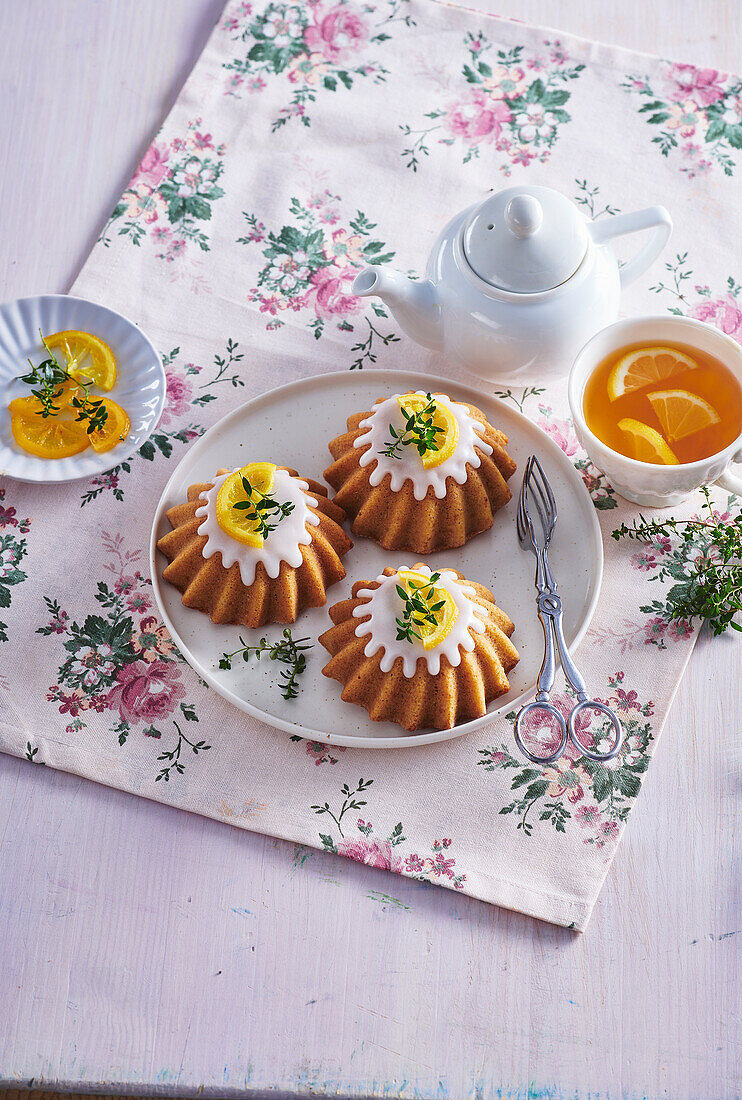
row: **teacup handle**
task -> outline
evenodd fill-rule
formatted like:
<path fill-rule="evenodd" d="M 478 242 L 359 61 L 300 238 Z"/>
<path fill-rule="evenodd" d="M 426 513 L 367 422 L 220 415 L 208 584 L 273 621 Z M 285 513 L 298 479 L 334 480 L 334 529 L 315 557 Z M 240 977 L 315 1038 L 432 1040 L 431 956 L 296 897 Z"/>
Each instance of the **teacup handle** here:
<path fill-rule="evenodd" d="M 669 212 L 662 206 L 654 206 L 643 210 L 590 222 L 588 229 L 594 243 L 600 246 L 617 237 L 649 229 L 655 230 L 647 242 L 632 259 L 627 262 L 620 270 L 620 279 L 622 288 L 632 282 L 648 268 L 660 254 L 669 239 L 673 225 Z"/>
<path fill-rule="evenodd" d="M 717 480 L 716 484 L 727 491 L 742 497 L 742 477 L 734 471 L 734 467 L 742 464 L 742 451 L 734 455 L 732 460 L 726 469 Z"/>

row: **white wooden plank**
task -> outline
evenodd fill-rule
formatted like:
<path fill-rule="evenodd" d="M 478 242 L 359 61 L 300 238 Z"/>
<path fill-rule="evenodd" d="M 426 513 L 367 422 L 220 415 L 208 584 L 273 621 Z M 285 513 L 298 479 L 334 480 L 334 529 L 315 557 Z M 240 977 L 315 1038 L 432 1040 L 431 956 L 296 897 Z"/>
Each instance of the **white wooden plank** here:
<path fill-rule="evenodd" d="M 698 644 L 656 759 L 585 937 L 333 857 L 236 830 L 0 756 L 0 1082 L 43 1081 L 48 1086 L 216 1093 L 276 1089 L 288 1094 L 419 1096 L 566 1096 L 729 1097 L 742 1090 L 739 996 L 742 950 L 742 887 L 740 883 L 740 645 L 703 638 Z M 67 287 L 131 169 L 199 52 L 221 4 L 207 0 L 63 0 L 55 5 L 29 0 L 3 8 L 0 41 L 0 147 L 4 297 Z M 720 67 L 739 68 L 742 40 L 740 5 L 694 0 L 585 5 L 578 0 L 500 0 L 492 10 L 624 45 Z"/>

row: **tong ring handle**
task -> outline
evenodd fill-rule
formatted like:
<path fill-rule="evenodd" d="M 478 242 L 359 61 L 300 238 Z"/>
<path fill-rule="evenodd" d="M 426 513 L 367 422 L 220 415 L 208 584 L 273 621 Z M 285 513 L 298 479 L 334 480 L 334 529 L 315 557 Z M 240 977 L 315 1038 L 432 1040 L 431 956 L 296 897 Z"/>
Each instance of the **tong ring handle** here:
<path fill-rule="evenodd" d="M 541 766 L 548 765 L 556 761 L 563 753 L 567 743 L 568 735 L 568 728 L 564 716 L 549 700 L 537 698 L 523 706 L 517 715 L 514 730 L 515 741 L 522 754 L 533 763 Z M 535 755 L 524 745 L 521 732 L 521 724 L 526 715 L 540 709 L 549 714 L 556 722 L 560 731 L 560 740 L 557 749 L 551 754 L 544 756 Z"/>
<path fill-rule="evenodd" d="M 619 718 L 611 708 L 604 704 L 595 700 L 584 699 L 575 706 L 569 715 L 567 725 L 569 738 L 580 753 L 592 761 L 605 762 L 614 758 L 619 751 L 623 738 L 623 729 Z M 576 726 L 576 719 L 583 710 L 593 710 L 605 715 L 609 720 L 614 730 L 614 737 L 608 752 L 598 752 L 583 745 L 577 733 Z"/>

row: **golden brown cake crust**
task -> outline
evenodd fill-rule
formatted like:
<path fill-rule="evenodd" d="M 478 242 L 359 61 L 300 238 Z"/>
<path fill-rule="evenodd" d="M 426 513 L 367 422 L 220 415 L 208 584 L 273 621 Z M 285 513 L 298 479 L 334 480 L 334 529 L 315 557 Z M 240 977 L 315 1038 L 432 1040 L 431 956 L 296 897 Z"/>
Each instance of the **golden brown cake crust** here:
<path fill-rule="evenodd" d="M 359 460 L 372 444 L 356 448 L 353 443 L 363 432 L 359 424 L 370 415 L 370 411 L 355 414 L 347 420 L 347 431 L 328 443 L 334 461 L 324 472 L 325 478 L 335 491 L 334 501 L 352 518 L 352 533 L 373 539 L 385 548 L 423 554 L 460 547 L 477 534 L 492 527 L 495 513 L 513 497 L 506 482 L 516 470 L 516 464 L 506 452 L 507 436 L 489 424 L 484 414 L 474 406 L 461 402 L 484 429 L 480 437 L 493 449 L 489 456 L 475 445 L 474 449 L 480 461 L 478 469 L 467 463 L 467 481 L 461 486 L 452 477 L 446 478 L 446 497 L 437 499 L 432 486 L 423 500 L 416 500 L 411 482 L 406 480 L 399 492 L 391 492 L 391 475 L 387 474 L 377 486 L 372 486 L 369 480 L 377 462 L 362 467 Z"/>
<path fill-rule="evenodd" d="M 355 635 L 356 625 L 368 621 L 369 616 L 354 617 L 353 610 L 369 601 L 358 596 L 359 590 L 379 588 L 379 582 L 359 580 L 353 584 L 351 597 L 330 607 L 328 611 L 333 624 L 318 640 L 330 654 L 330 661 L 322 670 L 324 675 L 339 681 L 343 688 L 341 699 L 364 706 L 373 721 L 391 721 L 411 732 L 424 728 L 448 729 L 461 722 L 482 716 L 491 701 L 510 690 L 507 674 L 518 664 L 519 655 L 510 638 L 514 630 L 513 622 L 494 602 L 494 596 L 485 586 L 469 581 L 458 571 L 450 570 L 475 589 L 475 599 L 487 612 L 485 633 L 472 633 L 475 643 L 473 651 L 462 654 L 461 664 L 455 667 L 442 655 L 440 673 L 432 676 L 423 657 L 418 658 L 414 677 L 404 677 L 402 658 L 398 656 L 388 674 L 381 671 L 381 651 L 368 658 L 364 653 L 368 638 Z M 385 576 L 392 576 L 397 570 L 388 567 L 383 570 Z"/>
<path fill-rule="evenodd" d="M 343 509 L 327 498 L 327 489 L 312 478 L 303 478 L 309 486 L 308 493 L 316 499 L 317 506 L 308 505 L 310 511 L 319 518 L 319 525 L 306 527 L 312 537 L 309 544 L 301 546 L 302 564 L 296 569 L 282 561 L 278 578 L 270 578 L 261 562 L 257 564 L 254 582 L 249 587 L 243 584 L 237 562 L 225 570 L 219 551 L 208 558 L 202 557 L 207 537 L 196 533 L 203 519 L 195 516 L 201 493 L 210 489 L 214 482 L 194 484 L 188 488 L 187 501 L 170 508 L 167 514 L 172 530 L 160 538 L 157 545 L 169 562 L 161 575 L 181 592 L 183 605 L 203 611 L 216 623 L 242 625 L 253 628 L 274 623 L 292 623 L 304 609 L 326 604 L 326 589 L 346 576 L 341 559 L 354 545 L 341 526 L 345 516 Z M 277 467 L 297 478 L 297 471 L 288 467 Z M 217 474 L 229 472 L 221 468 Z"/>

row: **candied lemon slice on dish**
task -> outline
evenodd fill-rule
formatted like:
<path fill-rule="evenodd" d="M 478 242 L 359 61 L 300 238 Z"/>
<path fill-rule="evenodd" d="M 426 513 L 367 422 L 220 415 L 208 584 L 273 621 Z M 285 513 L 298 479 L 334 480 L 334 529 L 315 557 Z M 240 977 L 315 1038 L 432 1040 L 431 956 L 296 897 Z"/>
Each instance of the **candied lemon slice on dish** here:
<path fill-rule="evenodd" d="M 698 395 L 684 389 L 671 389 L 651 392 L 647 396 L 662 426 L 665 437 L 672 442 L 682 439 L 687 436 L 719 422 L 721 418 L 715 408 L 707 401 Z"/>
<path fill-rule="evenodd" d="M 96 452 L 101 453 L 109 451 L 126 438 L 131 430 L 131 423 L 128 415 L 122 407 L 111 399 L 103 397 L 90 399 L 95 403 L 99 401 L 104 405 L 107 414 L 106 419 L 102 427 L 89 433 L 89 441 Z"/>
<path fill-rule="evenodd" d="M 424 470 L 439 466 L 453 455 L 458 444 L 459 436 L 459 429 L 457 420 L 448 406 L 442 402 L 436 401 L 436 395 L 432 395 L 435 406 L 431 425 L 441 430 L 435 433 L 435 442 L 438 449 L 429 449 L 420 457 Z M 398 397 L 400 409 L 416 413 L 420 412 L 427 404 L 427 396 L 416 393 L 410 393 Z"/>
<path fill-rule="evenodd" d="M 74 420 L 65 420 L 55 417 L 44 418 L 35 413 L 27 416 L 16 414 L 11 416 L 11 427 L 15 440 L 22 449 L 41 458 L 58 459 L 72 456 L 85 450 L 90 444 L 84 425 Z"/>
<path fill-rule="evenodd" d="M 678 459 L 660 433 L 651 427 L 632 418 L 624 418 L 618 422 L 618 428 L 632 439 L 634 453 L 631 457 L 644 462 L 662 465 L 671 465 L 678 464 Z"/>
<path fill-rule="evenodd" d="M 268 462 L 254 462 L 239 469 L 225 479 L 217 495 L 216 508 L 217 523 L 229 536 L 246 545 L 256 548 L 263 547 L 263 537 L 256 530 L 256 515 L 254 509 L 236 506 L 248 503 L 256 504 L 273 490 L 276 465 Z M 243 479 L 251 486 L 247 492 Z"/>
<path fill-rule="evenodd" d="M 626 394 L 671 377 L 684 371 L 697 368 L 698 364 L 692 357 L 673 348 L 661 346 L 648 346 L 626 354 L 615 364 L 609 376 L 607 385 L 609 398 L 613 401 Z"/>
<path fill-rule="evenodd" d="M 113 389 L 117 375 L 116 361 L 110 346 L 93 334 L 75 330 L 65 330 L 44 338 L 47 346 L 73 378 L 93 383 L 106 391 Z"/>
<path fill-rule="evenodd" d="M 39 415 L 43 406 L 38 398 L 32 395 L 17 397 L 9 403 L 8 408 L 11 415 L 32 416 Z M 57 412 L 50 414 L 54 416 L 64 411 L 73 414 L 75 410 L 68 410 L 75 393 L 81 388 L 74 382 L 69 380 L 62 383 L 56 390 L 57 395 L 54 399 L 53 406 Z"/>
<path fill-rule="evenodd" d="M 443 587 L 430 586 L 430 577 L 420 571 L 400 569 L 397 574 L 401 585 L 409 595 L 420 589 L 420 598 L 435 619 L 435 624 L 413 618 L 414 625 L 422 640 L 423 648 L 427 651 L 441 644 L 449 634 L 458 616 L 458 609 L 450 593 Z"/>

